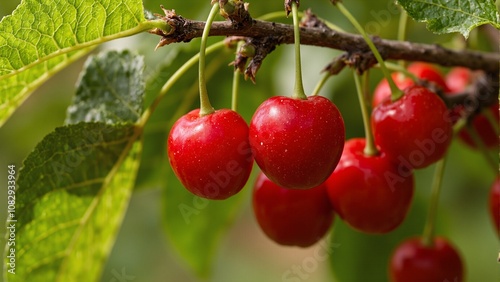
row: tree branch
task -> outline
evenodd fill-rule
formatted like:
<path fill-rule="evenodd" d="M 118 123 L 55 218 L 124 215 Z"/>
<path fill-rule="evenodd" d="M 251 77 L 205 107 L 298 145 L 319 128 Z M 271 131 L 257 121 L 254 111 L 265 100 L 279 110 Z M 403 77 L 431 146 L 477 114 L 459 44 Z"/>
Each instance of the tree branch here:
<path fill-rule="evenodd" d="M 490 73 L 499 73 L 500 54 L 468 50 L 452 50 L 435 45 L 383 39 L 374 36 L 373 41 L 385 60 L 395 60 L 420 61 L 438 64 L 444 66 L 461 66 L 476 70 L 483 70 Z M 338 32 L 323 25 L 319 27 L 305 23 L 301 29 L 301 44 L 323 47 L 346 51 L 349 55 L 356 55 L 359 62 L 356 66 L 362 72 L 377 63 L 361 35 Z M 237 25 L 234 21 L 224 21 L 214 22 L 210 32 L 210 36 L 241 36 L 263 40 L 264 38 L 272 40 L 274 45 L 287 44 L 293 44 L 293 25 L 256 20 L 247 20 L 246 23 Z M 185 19 L 171 11 L 166 10 L 166 16 L 162 18 L 172 27 L 172 31 L 167 34 L 158 29 L 151 32 L 162 36 L 158 47 L 177 42 L 188 42 L 194 38 L 201 37 L 205 22 Z"/>
<path fill-rule="evenodd" d="M 450 109 L 458 105 L 469 106 L 463 114 L 470 119 L 482 109 L 497 102 L 499 87 L 500 54 L 468 50 L 458 51 L 444 48 L 438 45 L 434 45 L 382 39 L 377 37 L 371 38 L 384 60 L 422 61 L 447 66 L 462 66 L 470 69 L 483 71 L 464 92 L 453 96 L 444 95 L 441 89 L 433 89 L 445 102 Z M 238 51 L 234 64 L 235 68 L 242 70 L 246 67 L 245 75 L 255 81 L 255 75 L 267 55 L 274 50 L 277 45 L 294 43 L 293 25 L 256 20 L 252 19 L 248 11 L 247 4 L 240 0 L 218 0 L 221 9 L 221 13 L 228 21 L 213 23 L 210 32 L 210 36 L 225 36 L 228 44 L 244 40 L 244 52 Z M 362 36 L 336 31 L 331 29 L 308 10 L 305 15 L 301 24 L 301 44 L 330 48 L 345 51 L 324 69 L 333 74 L 338 73 L 347 65 L 355 68 L 358 72 L 362 72 L 377 64 L 376 60 Z M 169 32 L 159 29 L 155 29 L 149 32 L 162 36 L 156 48 L 169 44 L 179 42 L 188 42 L 195 38 L 202 36 L 205 22 L 185 19 L 174 12 L 160 7 L 165 11 L 165 16 L 159 16 L 171 27 Z M 425 85 L 431 89 L 434 85 Z M 425 80 L 417 82 L 425 84 Z M 251 61 L 247 64 L 249 57 Z"/>

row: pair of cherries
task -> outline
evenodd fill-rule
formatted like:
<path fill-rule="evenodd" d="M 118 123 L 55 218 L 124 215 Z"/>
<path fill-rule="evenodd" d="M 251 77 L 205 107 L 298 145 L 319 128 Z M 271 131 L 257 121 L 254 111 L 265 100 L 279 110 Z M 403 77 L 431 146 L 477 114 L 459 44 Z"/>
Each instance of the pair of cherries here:
<path fill-rule="evenodd" d="M 307 189 L 317 186 L 325 181 L 335 168 L 340 158 L 344 144 L 345 132 L 343 120 L 337 107 L 328 99 L 320 96 L 314 96 L 302 99 L 277 96 L 267 100 L 257 109 L 249 127 L 239 114 L 231 110 L 223 109 L 202 116 L 199 110 L 194 110 L 180 118 L 173 126 L 168 137 L 167 148 L 170 163 L 175 173 L 185 187 L 195 195 L 209 199 L 225 199 L 239 192 L 246 183 L 250 174 L 254 158 L 261 169 L 272 181 L 284 187 L 296 189 Z"/>
<path fill-rule="evenodd" d="M 387 80 L 382 80 L 375 90 L 373 103 L 374 107 L 371 118 L 371 125 L 374 132 L 375 143 L 379 150 L 378 154 L 371 156 L 365 153 L 365 139 L 355 138 L 346 142 L 343 154 L 338 166 L 327 182 L 329 195 L 335 210 L 343 220 L 358 231 L 374 234 L 383 234 L 392 231 L 402 223 L 409 209 L 414 190 L 413 170 L 426 167 L 442 158 L 450 145 L 452 136 L 452 125 L 448 117 L 447 107 L 441 99 L 427 88 L 415 85 L 414 81 L 395 72 L 392 77 L 399 89 L 403 89 L 404 95 L 396 101 L 391 101 L 391 92 Z M 426 64 L 417 63 L 409 66 L 408 70 L 420 78 L 428 80 L 440 87 L 447 87 L 442 78 L 437 83 L 431 68 L 425 68 Z"/>
<path fill-rule="evenodd" d="M 390 101 L 391 91 L 386 80 L 382 81 L 375 90 L 373 103 L 374 107 L 371 120 L 376 144 L 379 148 L 379 154 L 375 156 L 368 156 L 364 153 L 365 139 L 354 139 L 347 142 L 339 165 L 327 182 L 331 198 L 335 209 L 346 222 L 357 230 L 370 233 L 386 233 L 397 227 L 404 219 L 410 205 L 414 187 L 414 183 L 412 170 L 425 167 L 442 158 L 447 150 L 452 138 L 452 125 L 447 108 L 442 100 L 437 95 L 426 88 L 414 85 L 413 80 L 396 73 L 391 76 L 399 88 L 404 89 L 404 96 L 396 101 Z M 463 280 L 463 265 L 459 254 L 447 239 L 434 237 L 432 244 L 424 245 L 422 238 L 411 238 L 400 244 L 394 252 L 389 265 L 390 280 L 396 282 L 428 281 L 435 282 Z M 427 64 L 417 63 L 409 66 L 410 72 L 447 92 L 447 86 L 441 76 Z"/>
<path fill-rule="evenodd" d="M 337 107 L 326 98 L 319 96 L 312 96 L 305 99 L 300 99 L 277 96 L 269 99 L 259 106 L 252 119 L 250 126 L 250 142 L 257 163 L 262 171 L 259 175 L 254 186 L 253 197 L 253 208 L 256 219 L 264 233 L 275 242 L 282 245 L 305 247 L 313 245 L 327 233 L 333 223 L 334 209 L 328 197 L 326 181 L 337 166 L 341 157 L 345 140 L 345 131 L 343 119 Z"/>

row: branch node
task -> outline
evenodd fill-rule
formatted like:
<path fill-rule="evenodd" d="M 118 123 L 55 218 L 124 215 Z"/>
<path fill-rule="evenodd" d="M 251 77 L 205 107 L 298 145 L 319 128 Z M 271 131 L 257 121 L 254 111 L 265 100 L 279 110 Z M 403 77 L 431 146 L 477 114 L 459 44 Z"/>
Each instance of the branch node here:
<path fill-rule="evenodd" d="M 343 54 L 334 58 L 322 71 L 323 72 L 327 72 L 331 75 L 336 75 L 340 73 L 346 66 L 346 59 L 348 56 L 347 52 Z"/>
<path fill-rule="evenodd" d="M 254 84 L 255 83 L 256 74 L 262 64 L 263 61 L 268 54 L 275 50 L 276 46 L 281 43 L 281 38 L 278 36 L 267 36 L 269 37 L 257 38 L 251 38 L 245 43 L 253 46 L 255 50 L 255 54 L 248 65 L 244 73 L 246 79 L 250 78 Z"/>
<path fill-rule="evenodd" d="M 310 28 L 319 28 L 325 31 L 331 29 L 322 21 L 313 13 L 312 13 L 311 9 L 306 9 L 308 10 L 304 11 L 304 15 L 301 20 L 300 25 L 301 27 Z"/>
<path fill-rule="evenodd" d="M 162 30 L 157 28 L 149 32 L 158 35 L 162 37 L 157 45 L 155 49 L 162 47 L 171 43 L 182 42 L 188 42 L 192 39 L 187 35 L 189 31 L 189 21 L 185 20 L 182 16 L 176 15 L 175 10 L 171 10 L 165 9 L 162 4 L 160 7 L 164 12 L 166 16 L 156 15 L 158 16 L 167 23 L 168 26 L 170 26 L 170 31 L 166 33 Z"/>
<path fill-rule="evenodd" d="M 221 10 L 221 15 L 232 23 L 233 28 L 238 29 L 242 29 L 250 27 L 253 23 L 253 20 L 248 11 L 249 3 L 245 3 L 244 1 L 240 0 L 232 0 L 226 1 L 220 0 Z"/>

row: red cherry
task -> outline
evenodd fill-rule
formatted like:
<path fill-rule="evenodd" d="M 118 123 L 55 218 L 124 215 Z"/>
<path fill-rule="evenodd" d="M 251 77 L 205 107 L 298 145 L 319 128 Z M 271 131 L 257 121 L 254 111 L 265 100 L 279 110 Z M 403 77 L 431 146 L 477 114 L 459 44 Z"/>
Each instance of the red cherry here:
<path fill-rule="evenodd" d="M 412 86 L 406 89 L 403 97 L 392 103 L 388 98 L 374 109 L 372 115 L 372 124 L 376 144 L 391 158 L 401 163 L 405 163 L 411 168 L 423 168 L 437 161 L 443 157 L 452 140 L 452 124 L 448 116 L 448 110 L 443 101 L 434 93 L 424 87 L 418 86 Z"/>
<path fill-rule="evenodd" d="M 305 190 L 283 188 L 274 183 L 262 173 L 260 173 L 255 183 L 253 195 L 253 208 L 256 219 L 261 228 L 268 237 L 277 243 L 283 245 L 305 247 L 311 246 L 318 241 L 326 234 L 333 222 L 334 212 L 327 195 L 326 188 L 324 184 Z"/>
<path fill-rule="evenodd" d="M 366 141 L 361 138 L 347 140 L 339 164 L 326 183 L 329 196 L 335 210 L 342 219 L 352 227 L 362 232 L 379 234 L 390 232 L 402 223 L 408 211 L 414 191 L 414 179 L 412 170 L 405 170 L 400 168 L 382 152 L 376 156 L 368 156 L 363 153 Z"/>
<path fill-rule="evenodd" d="M 454 248 L 443 238 L 436 237 L 433 241 L 433 245 L 428 247 L 423 245 L 421 238 L 412 238 L 405 241 L 397 247 L 391 258 L 389 269 L 390 278 L 392 282 L 442 282 L 446 281 L 455 282 L 459 282 L 463 281 L 463 266 L 460 256 Z"/>
<path fill-rule="evenodd" d="M 469 69 L 461 67 L 455 67 L 447 74 L 446 78 L 446 83 L 448 87 L 449 91 L 444 94 L 448 95 L 454 95 L 461 92 L 467 87 L 471 80 L 471 73 Z M 449 115 L 452 122 L 454 125 L 465 113 L 465 107 L 462 105 L 454 105 L 449 111 Z"/>
<path fill-rule="evenodd" d="M 418 78 L 422 80 L 425 80 L 429 83 L 431 83 L 440 88 L 444 91 L 448 91 L 448 87 L 446 83 L 443 78 L 442 74 L 436 68 L 430 64 L 422 62 L 416 62 L 408 65 L 408 71 L 413 74 Z M 373 99 L 372 106 L 375 107 L 379 104 L 385 99 L 391 95 L 391 90 L 388 83 L 386 79 L 382 79 L 375 89 Z M 403 90 L 410 86 L 414 85 L 416 83 L 410 78 L 405 76 L 404 74 L 396 72 L 391 75 L 395 83 L 399 89 Z"/>
<path fill-rule="evenodd" d="M 489 203 L 490 211 L 494 224 L 496 228 L 497 235 L 500 236 L 500 177 L 497 177 L 495 181 L 491 187 Z"/>
<path fill-rule="evenodd" d="M 267 100 L 259 106 L 251 120 L 249 138 L 256 162 L 264 173 L 274 182 L 281 186 L 289 188 L 305 189 L 317 186 L 325 181 L 337 165 L 342 153 L 345 137 L 345 131 L 343 119 L 337 107 L 327 98 L 319 96 L 313 96 L 303 100 L 280 96 L 276 96 Z"/>
<path fill-rule="evenodd" d="M 248 126 L 241 116 L 235 112 L 227 109 L 218 110 L 211 114 L 200 116 L 198 108 L 181 117 L 173 126 L 168 137 L 167 146 L 170 163 L 175 173 L 182 183 L 189 191 L 198 196 L 209 199 L 225 199 L 239 192 L 248 180 L 252 168 L 253 160 L 248 140 Z"/>
<path fill-rule="evenodd" d="M 480 138 L 488 148 L 493 148 L 499 146 L 499 138 L 497 134 L 497 130 L 500 118 L 498 104 L 495 103 L 488 108 L 496 119 L 496 124 L 492 125 L 486 117 L 482 114 L 478 114 L 473 117 L 471 124 L 473 129 L 476 131 Z M 450 92 L 446 95 L 453 95 L 461 92 L 473 81 L 473 72 L 469 69 L 461 67 L 454 68 L 447 74 L 446 79 Z M 467 128 L 463 128 L 458 134 L 461 140 L 471 148 L 477 148 L 477 146 L 468 132 Z M 459 117 L 465 109 L 463 106 L 457 106 L 452 109 L 452 113 L 455 113 Z"/>
<path fill-rule="evenodd" d="M 463 67 L 455 67 L 450 70 L 446 76 L 445 81 L 446 79 L 446 84 L 449 90 L 447 93 L 453 93 L 453 94 L 461 92 L 471 83 L 472 75 L 471 70 L 467 68 Z"/>
<path fill-rule="evenodd" d="M 374 91 L 372 106 L 374 108 L 384 100 L 391 96 L 391 90 L 388 81 L 384 77 L 379 83 L 376 87 Z M 392 73 L 391 76 L 393 80 L 399 89 L 405 89 L 410 86 L 414 85 L 414 81 L 410 78 L 401 73 Z"/>
<path fill-rule="evenodd" d="M 491 125 L 488 119 L 482 114 L 478 114 L 473 118 L 472 123 L 472 128 L 476 131 L 480 138 L 484 143 L 487 148 L 494 148 L 499 146 L 499 137 L 496 133 L 499 125 L 500 118 L 498 105 L 496 103 L 487 108 L 491 112 L 495 118 L 496 122 L 495 127 Z M 459 132 L 459 136 L 462 141 L 472 148 L 477 148 L 476 144 L 465 127 Z"/>
<path fill-rule="evenodd" d="M 426 80 L 427 82 L 432 84 L 446 92 L 449 90 L 441 72 L 436 68 L 432 65 L 427 63 L 421 62 L 416 62 L 408 65 L 408 71 L 412 73 L 417 77 L 422 80 Z"/>

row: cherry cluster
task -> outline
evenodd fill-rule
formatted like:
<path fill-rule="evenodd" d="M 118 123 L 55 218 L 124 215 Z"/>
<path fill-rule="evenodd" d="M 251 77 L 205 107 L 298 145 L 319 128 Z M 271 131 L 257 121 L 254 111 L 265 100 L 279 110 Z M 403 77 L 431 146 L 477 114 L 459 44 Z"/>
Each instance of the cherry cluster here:
<path fill-rule="evenodd" d="M 292 97 L 278 96 L 269 98 L 258 107 L 248 125 L 235 110 L 214 110 L 209 103 L 204 80 L 204 50 L 211 23 L 219 5 L 213 6 L 204 30 L 200 52 L 200 109 L 194 110 L 179 119 L 173 126 L 168 137 L 167 148 L 171 166 L 183 185 L 193 194 L 207 199 L 222 200 L 237 194 L 248 181 L 254 161 L 261 171 L 255 182 L 252 197 L 255 218 L 263 231 L 270 239 L 281 245 L 307 247 L 316 243 L 330 230 L 336 214 L 353 229 L 369 234 L 384 234 L 392 231 L 403 223 L 411 204 L 415 188 L 414 171 L 438 162 L 436 175 L 443 174 L 444 159 L 459 124 L 470 117 L 472 121 L 458 134 L 465 143 L 473 147 L 479 144 L 483 149 L 497 145 L 498 111 L 494 104 L 488 117 L 484 117 L 459 104 L 447 106 L 439 94 L 456 96 L 473 82 L 475 74 L 467 69 L 455 68 L 444 79 L 437 69 L 426 63 L 413 63 L 402 73 L 389 73 L 375 47 L 371 46 L 385 76 L 374 91 L 371 116 L 368 112 L 359 77 L 355 77 L 367 137 L 345 140 L 345 125 L 340 111 L 329 99 L 315 94 L 306 97 L 302 83 L 297 3 L 291 0 L 288 11 L 293 13 L 295 49 L 295 88 Z M 395 249 L 389 265 L 389 275 L 392 281 L 463 281 L 464 272 L 460 254 L 446 238 L 434 236 L 435 207 L 440 184 L 437 180 L 433 190 L 428 220 L 423 236 L 407 239 Z M 499 216 L 498 178 L 491 193 L 490 207 L 498 229 Z M 355 21 L 342 5 L 337 3 L 343 14 Z M 365 35 L 367 44 L 372 41 Z"/>
<path fill-rule="evenodd" d="M 401 73 L 395 73 L 391 76 L 399 88 L 405 89 L 403 98 L 393 103 L 388 98 L 391 94 L 387 80 L 381 81 L 375 90 L 373 102 L 374 109 L 372 119 L 377 144 L 382 148 L 387 148 L 388 154 L 393 154 L 390 148 L 403 147 L 398 152 L 404 152 L 397 156 L 400 163 L 413 168 L 421 168 L 435 162 L 443 157 L 451 140 L 452 134 L 451 127 L 467 113 L 463 105 L 453 105 L 448 111 L 438 95 L 420 86 L 414 86 L 415 82 Z M 459 253 L 447 239 L 442 237 L 434 237 L 427 245 L 423 239 L 414 237 L 407 239 L 397 247 L 392 256 L 389 269 L 391 281 L 459 281 L 463 281 L 464 271 Z M 468 69 L 460 67 L 454 68 L 448 73 L 445 80 L 438 70 L 431 65 L 424 63 L 413 63 L 408 67 L 408 71 L 434 89 L 451 96 L 460 93 L 470 86 L 474 78 L 475 73 Z M 487 109 L 497 121 L 494 125 L 482 114 L 473 115 L 469 125 L 460 129 L 458 136 L 464 143 L 472 148 L 477 148 L 478 143 L 488 148 L 493 148 L 498 145 L 497 131 L 499 116 L 498 105 L 494 104 Z M 491 188 L 490 201 L 490 210 L 499 235 L 500 216 L 499 191 L 500 179 L 497 178 Z M 480 140 L 472 140 L 471 131 L 479 136 Z M 412 117 L 418 117 L 418 124 L 412 122 Z M 404 139 L 404 144 L 398 142 Z M 387 114 L 392 112 L 400 114 Z"/>
<path fill-rule="evenodd" d="M 475 73 L 467 69 L 455 68 L 444 79 L 437 69 L 426 63 L 414 63 L 406 69 L 428 87 L 421 86 L 403 73 L 393 73 L 392 77 L 399 88 L 403 90 L 403 96 L 393 101 L 388 83 L 384 78 L 374 92 L 371 122 L 376 150 L 370 153 L 366 151 L 368 138 L 355 138 L 345 141 L 344 121 L 339 110 L 329 99 L 321 96 L 310 96 L 306 98 L 275 96 L 262 103 L 253 115 L 249 126 L 237 112 L 227 109 L 217 110 L 208 114 L 200 114 L 200 110 L 194 110 L 179 119 L 173 126 L 168 137 L 168 154 L 172 168 L 182 183 L 191 193 L 207 199 L 222 200 L 237 194 L 247 182 L 255 160 L 261 171 L 256 180 L 253 192 L 253 210 L 258 223 L 266 235 L 278 244 L 303 247 L 312 246 L 330 230 L 335 213 L 354 229 L 371 234 L 385 234 L 397 228 L 404 220 L 411 204 L 414 191 L 414 170 L 426 167 L 443 158 L 452 140 L 454 123 L 465 110 L 459 105 L 449 110 L 441 98 L 428 88 L 437 89 L 452 96 L 469 86 Z M 395 251 L 389 266 L 392 281 L 443 281 L 456 278 L 462 282 L 463 268 L 459 254 L 446 238 L 434 237 L 430 243 L 425 244 L 421 237 L 405 240 Z M 498 145 L 496 130 L 484 116 L 478 114 L 472 120 L 471 124 L 487 147 Z M 499 203 L 500 185 L 497 179 L 491 193 L 491 209 L 498 231 L 500 222 Z M 470 147 L 477 146 L 464 127 L 458 135 Z M 497 105 L 493 105 L 490 109 L 498 121 Z"/>

